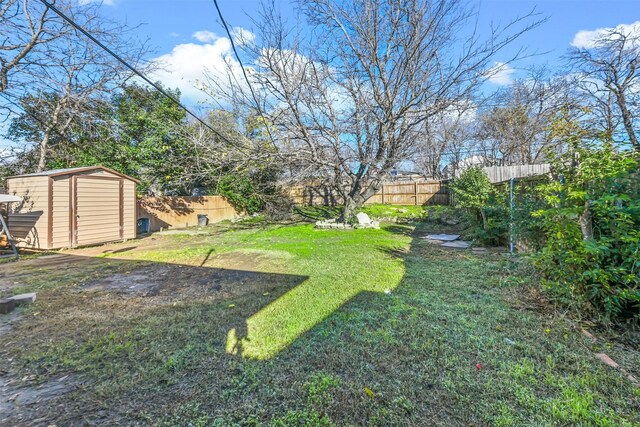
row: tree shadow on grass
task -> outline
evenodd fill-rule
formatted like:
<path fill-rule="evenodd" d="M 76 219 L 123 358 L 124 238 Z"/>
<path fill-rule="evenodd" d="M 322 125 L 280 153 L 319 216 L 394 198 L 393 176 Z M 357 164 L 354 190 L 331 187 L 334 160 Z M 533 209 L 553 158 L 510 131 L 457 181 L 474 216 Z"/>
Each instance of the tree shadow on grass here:
<path fill-rule="evenodd" d="M 561 322 L 549 325 L 554 320 L 523 311 L 504 300 L 504 289 L 488 285 L 502 257 L 488 260 L 466 251 L 439 248 L 418 237 L 426 231 L 424 225 L 416 231 L 408 252 L 379 248 L 404 263 L 404 273 L 399 283 L 388 294 L 365 289 L 358 292 L 273 357 L 273 363 L 262 364 L 258 381 L 276 382 L 279 408 L 303 408 L 325 415 L 337 425 L 431 425 L 454 426 L 508 424 L 523 425 L 532 421 L 547 425 L 561 423 L 568 417 L 587 426 L 595 416 L 619 426 L 626 420 L 640 421 L 635 408 L 640 398 L 627 399 L 633 388 L 623 376 L 599 363 L 584 345 L 584 337 Z M 243 397 L 268 406 L 273 387 L 266 386 Z M 591 396 L 603 406 L 584 406 L 580 413 L 572 411 L 584 402 L 583 396 Z M 320 383 L 326 385 L 325 397 L 319 403 L 316 393 Z"/>
<path fill-rule="evenodd" d="M 246 318 L 307 280 L 308 276 L 178 264 L 91 257 L 66 254 L 50 258 L 28 260 L 0 266 L 0 276 L 13 286 L 4 289 L 5 296 L 28 291 L 37 292 L 36 304 L 19 310 L 19 316 L 0 329 L 4 345 L 0 352 L 0 384 L 2 388 L 0 425 L 20 425 L 34 419 L 78 422 L 85 417 L 96 420 L 103 416 L 110 418 L 129 403 L 114 401 L 105 407 L 93 398 L 96 387 L 110 395 L 121 397 L 132 392 L 142 384 L 171 384 L 192 359 L 208 354 L 217 354 L 217 358 L 226 357 L 225 346 L 228 330 L 234 330 L 242 339 L 247 335 Z M 61 387 L 62 393 L 32 402 L 20 397 L 33 394 L 36 389 L 46 389 L 48 380 L 64 385 L 59 378 L 66 378 L 71 387 Z M 135 405 L 139 396 L 131 396 Z"/>
<path fill-rule="evenodd" d="M 80 377 L 83 387 L 21 413 L 69 425 L 82 419 L 95 423 L 126 423 L 130 416 L 144 417 L 141 407 L 153 418 L 180 414 L 177 425 L 202 416 L 198 411 L 222 416 L 227 424 L 254 416 L 265 422 L 283 409 L 308 406 L 305 385 L 313 372 L 326 372 L 343 379 L 350 378 L 326 411 L 338 420 L 353 423 L 373 417 L 379 409 L 376 399 L 363 392 L 365 386 L 381 396 L 394 376 L 406 385 L 411 375 L 401 365 L 413 363 L 408 355 L 397 351 L 412 338 L 399 331 L 403 326 L 388 327 L 399 309 L 403 318 L 415 314 L 412 308 L 397 307 L 397 297 L 404 291 L 398 287 L 413 267 L 404 265 L 407 254 L 380 247 L 369 249 L 372 256 L 388 258 L 391 271 L 372 271 L 363 259 L 363 266 L 348 264 L 338 257 L 333 261 L 337 270 L 305 275 L 287 275 L 250 271 L 251 259 L 237 260 L 236 269 L 206 267 L 214 253 L 207 254 L 200 266 L 66 256 L 30 262 L 31 267 L 6 275 L 6 279 L 21 281 L 43 290 L 32 312 L 39 312 L 14 326 L 2 355 L 22 362 L 5 367 L 17 379 L 31 371 L 43 379 L 63 377 L 71 373 Z M 422 385 L 396 394 L 420 402 L 429 400 L 419 392 L 427 390 Z M 406 232 L 402 227 L 391 232 Z M 199 404 L 197 412 L 190 404 Z M 224 258 L 231 265 L 234 258 Z M 63 402 L 65 411 L 57 410 Z"/>

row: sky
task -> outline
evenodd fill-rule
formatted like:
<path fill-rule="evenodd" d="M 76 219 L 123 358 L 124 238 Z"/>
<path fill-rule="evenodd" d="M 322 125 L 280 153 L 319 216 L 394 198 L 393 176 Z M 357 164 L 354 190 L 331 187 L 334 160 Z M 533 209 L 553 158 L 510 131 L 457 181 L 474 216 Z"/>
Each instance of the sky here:
<path fill-rule="evenodd" d="M 194 105 L 208 100 L 207 96 L 197 89 L 197 81 L 202 80 L 204 70 L 209 68 L 213 73 L 222 72 L 222 57 L 231 55 L 229 41 L 218 19 L 213 0 L 102 0 L 102 12 L 109 18 L 132 25 L 143 24 L 136 30 L 141 38 L 147 38 L 154 51 L 147 59 L 156 61 L 164 68 L 150 77 L 172 88 L 178 87 L 187 103 Z M 526 34 L 503 53 L 495 58 L 495 73 L 490 82 L 495 88 L 509 84 L 530 66 L 546 64 L 553 70 L 561 70 L 565 67 L 563 56 L 572 45 L 586 46 L 599 29 L 637 23 L 640 29 L 640 0 L 602 0 L 598 1 L 580 0 L 485 0 L 480 2 L 470 0 L 478 9 L 478 29 L 487 32 L 492 24 L 506 24 L 516 16 L 525 14 L 533 10 L 548 19 L 546 23 Z M 234 34 L 243 34 L 250 37 L 253 25 L 252 20 L 259 8 L 260 0 L 218 0 L 227 24 L 234 28 Z M 503 64 L 515 50 L 522 47 L 536 55 L 508 65 Z M 293 16 L 293 7 L 288 0 L 274 0 L 284 15 Z"/>

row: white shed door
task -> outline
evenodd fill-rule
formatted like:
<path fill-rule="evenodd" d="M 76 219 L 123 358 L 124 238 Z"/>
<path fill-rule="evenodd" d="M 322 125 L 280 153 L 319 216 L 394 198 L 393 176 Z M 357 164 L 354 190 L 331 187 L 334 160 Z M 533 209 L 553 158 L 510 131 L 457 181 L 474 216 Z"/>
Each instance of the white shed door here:
<path fill-rule="evenodd" d="M 80 246 L 118 240 L 122 238 L 122 187 L 120 179 L 89 176 L 77 176 L 75 182 L 75 245 Z"/>

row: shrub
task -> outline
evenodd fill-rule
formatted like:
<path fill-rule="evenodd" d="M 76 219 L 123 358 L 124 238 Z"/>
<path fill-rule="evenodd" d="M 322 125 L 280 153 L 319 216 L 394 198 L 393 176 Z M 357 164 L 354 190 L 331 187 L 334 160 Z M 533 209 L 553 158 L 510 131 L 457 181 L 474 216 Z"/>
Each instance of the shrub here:
<path fill-rule="evenodd" d="M 540 186 L 540 190 L 547 200 L 548 206 L 535 212 L 535 216 L 541 220 L 547 242 L 537 256 L 537 264 L 543 273 L 545 287 L 561 300 L 591 315 L 599 315 L 607 322 L 628 319 L 640 320 L 640 202 L 638 169 L 640 162 L 637 155 L 619 155 L 609 147 L 597 149 L 583 149 L 576 151 L 580 161 L 575 167 L 565 158 L 558 159 L 555 167 L 562 179 Z"/>
<path fill-rule="evenodd" d="M 227 175 L 221 179 L 218 187 L 218 191 L 220 195 L 224 196 L 227 201 L 236 208 L 249 214 L 255 213 L 261 210 L 263 206 L 262 200 L 257 193 L 254 185 L 250 179 L 246 177 L 240 177 L 232 175 Z"/>
<path fill-rule="evenodd" d="M 480 215 L 482 219 L 483 227 L 486 228 L 487 220 L 484 210 L 489 201 L 489 199 L 493 192 L 493 188 L 487 174 L 479 167 L 469 167 L 462 172 L 452 183 L 452 190 L 454 194 L 455 205 L 476 213 Z"/>
<path fill-rule="evenodd" d="M 455 206 L 466 210 L 470 216 L 469 221 L 473 224 L 471 234 L 473 238 L 486 244 L 491 244 L 495 245 L 504 243 L 508 235 L 509 218 L 508 207 L 508 200 L 504 194 L 494 188 L 485 172 L 480 167 L 470 167 L 462 172 L 460 176 L 453 181 L 452 188 L 454 195 Z"/>
<path fill-rule="evenodd" d="M 278 200 L 281 196 L 276 185 L 278 170 L 276 166 L 271 164 L 267 164 L 257 168 L 233 172 L 229 172 L 221 176 L 215 191 L 226 198 L 228 202 L 234 206 L 237 210 L 243 211 L 249 214 L 253 214 L 269 208 L 269 213 L 275 213 L 275 216 L 282 215 L 283 210 L 290 214 L 291 210 L 291 205 L 290 200 Z"/>

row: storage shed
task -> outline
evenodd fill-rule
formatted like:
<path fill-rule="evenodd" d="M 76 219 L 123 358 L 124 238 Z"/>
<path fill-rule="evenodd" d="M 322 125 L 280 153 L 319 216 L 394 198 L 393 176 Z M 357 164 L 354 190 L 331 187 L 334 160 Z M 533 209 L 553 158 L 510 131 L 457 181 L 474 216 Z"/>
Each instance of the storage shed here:
<path fill-rule="evenodd" d="M 7 190 L 9 194 L 21 196 L 24 200 L 11 206 L 7 214 L 9 228 L 15 239 L 18 247 L 38 249 L 55 249 L 82 246 L 132 238 L 136 237 L 136 180 L 113 170 L 102 166 L 85 167 L 53 170 L 7 178 Z"/>

